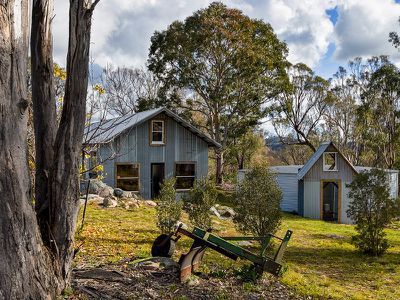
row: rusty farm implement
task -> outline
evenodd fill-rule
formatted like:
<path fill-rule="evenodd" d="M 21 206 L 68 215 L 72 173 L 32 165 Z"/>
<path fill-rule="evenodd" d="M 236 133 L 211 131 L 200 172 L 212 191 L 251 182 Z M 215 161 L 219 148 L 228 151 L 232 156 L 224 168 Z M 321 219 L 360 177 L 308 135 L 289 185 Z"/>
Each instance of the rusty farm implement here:
<path fill-rule="evenodd" d="M 179 261 L 180 269 L 180 278 L 181 282 L 187 281 L 191 274 L 197 269 L 203 258 L 205 250 L 208 248 L 212 249 L 235 261 L 239 258 L 248 260 L 253 263 L 256 272 L 260 275 L 265 271 L 277 276 L 281 270 L 282 266 L 281 262 L 286 248 L 292 234 L 292 230 L 288 230 L 283 238 L 270 234 L 263 237 L 221 237 L 209 231 L 196 227 L 191 232 L 185 229 L 180 225 L 175 232 L 168 235 L 164 234 L 157 237 L 152 246 L 152 256 L 156 256 L 171 257 L 175 249 L 175 243 L 184 235 L 194 240 L 190 249 L 186 254 L 182 254 Z M 262 246 L 260 254 L 256 254 L 233 243 L 235 241 L 260 241 Z M 279 240 L 280 243 L 276 252 L 272 257 L 266 255 L 266 251 L 270 245 L 272 238 Z"/>

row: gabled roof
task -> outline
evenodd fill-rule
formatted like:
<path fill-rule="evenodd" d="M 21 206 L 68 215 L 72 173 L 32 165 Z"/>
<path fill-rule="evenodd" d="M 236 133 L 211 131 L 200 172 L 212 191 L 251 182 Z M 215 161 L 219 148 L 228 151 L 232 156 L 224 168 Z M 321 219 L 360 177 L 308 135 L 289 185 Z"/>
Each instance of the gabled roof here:
<path fill-rule="evenodd" d="M 316 151 L 306 163 L 300 170 L 297 176 L 298 180 L 304 179 L 303 178 L 322 155 L 328 148 L 330 146 L 334 147 L 335 149 L 339 154 L 353 170 L 355 173 L 359 173 L 356 169 L 350 162 L 338 149 L 331 141 L 322 143 Z"/>
<path fill-rule="evenodd" d="M 123 133 L 133 127 L 135 127 L 152 118 L 161 113 L 163 113 L 172 118 L 181 125 L 205 141 L 209 146 L 219 148 L 222 146 L 195 127 L 168 109 L 163 107 L 162 107 L 119 117 L 101 122 L 96 122 L 85 128 L 84 137 L 84 144 L 105 144 L 110 142 Z"/>
<path fill-rule="evenodd" d="M 354 167 L 359 173 L 364 172 L 368 172 L 374 169 L 376 169 L 376 167 L 372 167 L 358 166 L 354 166 Z M 384 171 L 387 173 L 399 173 L 399 170 L 393 169 L 383 169 L 377 168 Z"/>
<path fill-rule="evenodd" d="M 280 166 L 270 166 L 269 168 L 272 172 L 280 174 L 298 174 L 299 170 L 304 166 L 302 165 L 282 165 Z"/>

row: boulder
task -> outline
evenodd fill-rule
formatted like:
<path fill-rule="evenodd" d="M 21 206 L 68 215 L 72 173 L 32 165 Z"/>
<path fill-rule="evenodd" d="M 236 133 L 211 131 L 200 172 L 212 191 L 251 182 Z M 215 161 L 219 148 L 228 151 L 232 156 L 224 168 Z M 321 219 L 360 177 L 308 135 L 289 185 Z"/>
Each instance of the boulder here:
<path fill-rule="evenodd" d="M 140 204 L 138 203 L 133 203 L 131 206 L 131 207 L 136 208 L 140 208 Z"/>
<path fill-rule="evenodd" d="M 119 200 L 120 206 L 126 209 L 133 208 L 139 208 L 140 206 L 140 201 L 133 198 L 122 198 L 120 199 Z"/>
<path fill-rule="evenodd" d="M 122 197 L 128 198 L 132 198 L 132 194 L 134 193 L 127 191 L 123 191 Z"/>
<path fill-rule="evenodd" d="M 114 196 L 118 197 L 122 197 L 124 192 L 123 190 L 119 188 L 115 188 L 113 192 Z"/>
<path fill-rule="evenodd" d="M 125 209 L 129 209 L 130 207 L 130 206 L 127 202 L 123 202 L 123 204 L 122 202 L 120 206 Z"/>
<path fill-rule="evenodd" d="M 177 221 L 175 225 L 175 226 L 177 229 L 180 225 L 180 227 L 187 230 L 188 228 L 188 226 L 184 223 L 180 221 Z"/>
<path fill-rule="evenodd" d="M 144 201 L 145 205 L 148 206 L 153 207 L 157 206 L 157 203 L 151 200 L 148 200 Z"/>
<path fill-rule="evenodd" d="M 221 216 L 225 218 L 232 218 L 236 215 L 235 211 L 231 208 L 227 206 L 218 206 L 218 208 L 217 209 L 220 215 Z"/>
<path fill-rule="evenodd" d="M 100 191 L 102 189 L 106 187 L 107 187 L 107 185 L 101 181 L 97 179 L 92 179 L 90 180 L 89 189 L 89 193 L 94 194 L 98 194 Z"/>
<path fill-rule="evenodd" d="M 117 199 L 113 196 L 107 196 L 109 197 L 105 197 L 103 201 L 103 206 L 106 207 L 115 207 L 119 204 L 118 203 Z"/>
<path fill-rule="evenodd" d="M 103 197 L 101 197 L 95 194 L 88 194 L 88 204 L 91 203 L 102 204 L 103 202 Z M 81 204 L 84 204 L 86 199 L 86 197 L 84 194 L 80 199 Z"/>
<path fill-rule="evenodd" d="M 210 208 L 210 213 L 216 216 L 220 219 L 221 219 L 221 215 L 220 214 L 216 208 L 217 207 L 213 206 Z"/>
<path fill-rule="evenodd" d="M 163 257 L 152 257 L 150 258 L 144 259 L 132 262 L 131 267 L 143 269 L 148 270 L 169 270 L 173 269 L 177 270 L 180 268 L 178 263 L 169 258 Z"/>
<path fill-rule="evenodd" d="M 98 194 L 101 197 L 105 197 L 112 196 L 113 194 L 113 189 L 111 187 L 107 186 L 102 188 L 101 188 Z"/>

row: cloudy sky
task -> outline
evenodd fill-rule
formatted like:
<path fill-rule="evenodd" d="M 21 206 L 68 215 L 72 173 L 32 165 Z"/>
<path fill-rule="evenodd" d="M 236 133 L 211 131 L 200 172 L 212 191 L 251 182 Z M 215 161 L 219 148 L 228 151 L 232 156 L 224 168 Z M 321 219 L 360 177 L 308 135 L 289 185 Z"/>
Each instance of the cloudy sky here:
<path fill-rule="evenodd" d="M 383 54 L 390 55 L 394 61 L 400 62 L 400 53 L 388 43 L 388 33 L 393 30 L 400 31 L 398 20 L 400 16 L 400 0 L 227 0 L 223 2 L 230 7 L 238 8 L 251 17 L 261 19 L 271 24 L 280 39 L 286 41 L 289 47 L 289 60 L 294 63 L 303 62 L 315 69 L 318 74 L 328 78 L 336 71 L 339 65 L 345 65 L 348 60 L 358 56 L 366 57 Z M 120 66 L 143 66 L 146 62 L 151 36 L 155 30 L 164 30 L 174 20 L 183 20 L 197 9 L 205 7 L 212 1 L 206 0 L 101 0 L 96 8 L 93 21 L 91 55 L 96 64 L 103 66 L 109 63 Z M 68 1 L 56 0 L 53 32 L 55 61 L 65 66 L 68 33 Z"/>

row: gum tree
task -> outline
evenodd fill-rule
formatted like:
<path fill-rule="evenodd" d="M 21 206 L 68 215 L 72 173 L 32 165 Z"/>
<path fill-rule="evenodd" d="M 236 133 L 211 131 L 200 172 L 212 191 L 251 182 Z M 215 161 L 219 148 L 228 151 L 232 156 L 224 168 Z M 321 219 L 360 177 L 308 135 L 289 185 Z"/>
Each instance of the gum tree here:
<path fill-rule="evenodd" d="M 0 201 L 0 299 L 54 299 L 69 283 L 70 273 L 73 256 L 73 242 L 79 205 L 78 192 L 78 161 L 84 128 L 87 90 L 91 19 L 94 8 L 99 1 L 77 0 L 70 0 L 69 23 L 69 37 L 67 63 L 67 74 L 61 119 L 59 125 L 56 118 L 52 76 L 53 76 L 51 24 L 54 3 L 50 0 L 32 0 L 31 48 L 32 66 L 32 96 L 34 111 L 34 122 L 36 145 L 36 174 L 35 199 L 31 193 L 27 157 L 27 110 L 30 100 L 27 95 L 27 82 L 29 25 L 28 0 L 12 0 L 0 2 Z"/>
<path fill-rule="evenodd" d="M 193 120 L 197 126 L 202 128 L 214 139 L 222 145 L 221 149 L 216 150 L 216 183 L 222 183 L 222 170 L 224 155 L 233 138 L 245 133 L 249 126 L 255 126 L 266 114 L 266 103 L 278 93 L 286 84 L 286 74 L 285 70 L 287 50 L 285 43 L 279 41 L 271 26 L 263 21 L 249 18 L 237 9 L 230 9 L 221 3 L 213 2 L 208 8 L 199 10 L 183 22 L 175 21 L 164 31 L 153 33 L 148 61 L 150 70 L 162 81 L 164 90 L 169 92 L 165 105 L 186 112 L 193 115 L 200 116 L 204 123 Z M 183 89 L 189 97 L 175 97 Z"/>

